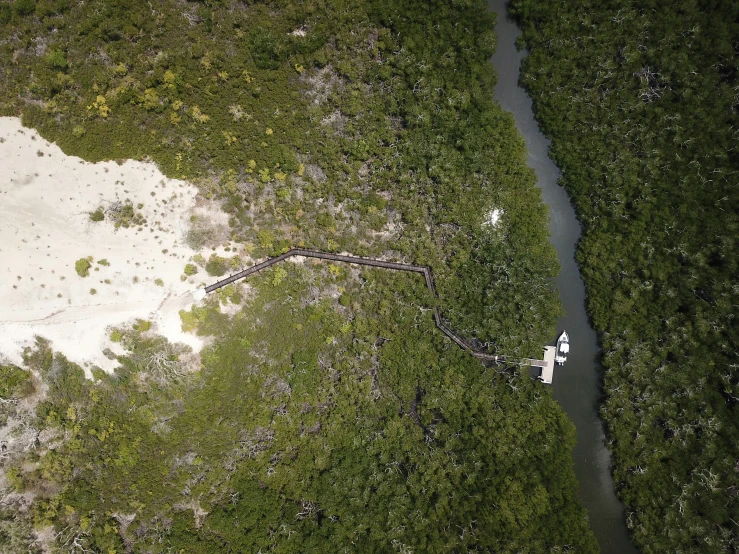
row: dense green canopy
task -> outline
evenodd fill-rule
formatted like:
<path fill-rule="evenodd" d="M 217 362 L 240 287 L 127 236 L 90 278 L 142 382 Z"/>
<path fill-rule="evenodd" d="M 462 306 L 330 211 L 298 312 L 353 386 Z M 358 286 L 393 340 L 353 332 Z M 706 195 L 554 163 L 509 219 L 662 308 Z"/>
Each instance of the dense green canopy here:
<path fill-rule="evenodd" d="M 562 182 L 572 196 L 585 231 L 578 253 L 588 292 L 588 307 L 603 342 L 606 398 L 602 411 L 610 433 L 615 478 L 635 541 L 646 552 L 735 552 L 739 546 L 739 412 L 739 376 L 737 372 L 739 284 L 739 204 L 737 140 L 739 91 L 739 4 L 730 1 L 646 2 L 535 1 L 515 0 L 512 5 L 523 27 L 523 41 L 530 50 L 521 79 L 531 93 L 542 127 L 553 140 L 551 154 L 563 171 Z"/>
<path fill-rule="evenodd" d="M 95 383 L 84 379 L 82 370 L 42 340 L 26 353 L 26 368 L 34 372 L 37 391 L 47 391 L 26 422 L 40 432 L 36 451 L 13 454 L 2 462 L 10 484 L 35 496 L 31 511 L 1 507 L 0 542 L 5 550 L 27 552 L 33 526 L 53 526 L 56 544 L 105 552 L 461 552 L 593 552 L 598 549 L 578 501 L 570 455 L 575 431 L 545 387 L 512 369 L 487 369 L 437 332 L 432 320 L 433 301 L 418 276 L 327 265 L 292 266 L 288 262 L 253 280 L 251 289 L 227 288 L 182 316 L 184 326 L 214 338 L 198 358 L 156 336 L 146 321 L 111 332 L 126 351 L 114 376 L 93 368 Z M 49 1 L 0 3 L 0 113 L 18 115 L 68 152 L 89 160 L 151 157 L 170 176 L 194 179 L 203 195 L 220 200 L 231 217 L 232 241 L 245 244 L 254 257 L 279 253 L 294 244 L 433 265 L 445 317 L 456 329 L 508 355 L 536 355 L 551 336 L 559 308 L 550 281 L 558 266 L 546 236 L 546 215 L 513 120 L 492 102 L 493 19 L 483 2 L 316 0 L 301 2 Z M 223 259 L 200 257 L 186 271 L 224 272 Z M 195 220 L 188 240 L 198 248 L 207 242 L 206 227 Z M 23 404 L 2 404 L 11 425 L 24 416 Z M 240 304 L 233 317 L 219 313 L 218 302 Z M 496 227 L 484 224 L 493 208 L 504 214 Z"/>

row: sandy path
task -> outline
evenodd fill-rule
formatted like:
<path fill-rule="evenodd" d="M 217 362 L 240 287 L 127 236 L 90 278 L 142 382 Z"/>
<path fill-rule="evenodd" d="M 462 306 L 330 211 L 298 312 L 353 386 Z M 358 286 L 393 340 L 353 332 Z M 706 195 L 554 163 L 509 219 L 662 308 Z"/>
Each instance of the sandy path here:
<path fill-rule="evenodd" d="M 181 332 L 178 311 L 192 305 L 192 292 L 206 276 L 202 274 L 183 282 L 181 276 L 185 265 L 196 252 L 186 245 L 184 239 L 195 205 L 197 188 L 187 182 L 166 178 L 153 164 L 130 161 L 91 164 L 65 154 L 55 145 L 48 143 L 33 130 L 22 127 L 18 118 L 0 118 L 0 358 L 19 364 L 23 346 L 30 344 L 35 334 L 46 337 L 69 358 L 89 368 L 92 363 L 110 372 L 115 364 L 102 354 L 103 348 L 119 346 L 108 341 L 106 328 L 139 318 L 152 320 L 156 330 L 172 341 L 185 342 L 198 351 L 202 345 L 198 338 Z M 147 222 L 139 226 L 115 229 L 109 215 L 101 222 L 92 222 L 89 213 L 128 199 Z M 82 278 L 75 271 L 75 260 L 93 256 L 89 277 Z M 211 208 L 208 216 L 221 222 L 226 215 Z M 97 264 L 104 259 L 109 265 Z"/>

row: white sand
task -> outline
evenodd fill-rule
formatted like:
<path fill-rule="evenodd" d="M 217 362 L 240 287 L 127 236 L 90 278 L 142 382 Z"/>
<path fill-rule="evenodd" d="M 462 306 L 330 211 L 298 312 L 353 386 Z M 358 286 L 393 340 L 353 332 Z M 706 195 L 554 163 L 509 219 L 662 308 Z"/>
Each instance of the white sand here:
<path fill-rule="evenodd" d="M 196 252 L 188 247 L 184 240 L 191 214 L 207 215 L 221 222 L 226 215 L 200 206 L 195 210 L 197 187 L 182 181 L 165 178 L 153 164 L 128 161 L 119 166 L 116 162 L 88 163 L 79 158 L 66 156 L 57 146 L 47 142 L 33 130 L 22 127 L 18 118 L 0 117 L 0 359 L 20 364 L 22 347 L 31 344 L 34 335 L 40 335 L 52 341 L 54 348 L 89 370 L 92 363 L 109 372 L 118 364 L 105 357 L 101 350 L 108 347 L 120 353 L 119 345 L 109 342 L 107 328 L 142 318 L 155 322 L 154 330 L 172 341 L 189 344 L 197 352 L 202 346 L 201 339 L 181 331 L 178 310 L 189 308 L 194 300 L 191 293 L 200 288 L 200 282 L 213 280 L 202 271 L 187 283 L 180 280 L 185 265 Z M 97 223 L 90 221 L 89 212 L 129 198 L 134 205 L 143 204 L 139 212 L 148 220 L 146 228 L 115 228 L 109 218 Z M 94 260 L 89 277 L 81 278 L 75 271 L 75 260 L 92 255 Z M 109 267 L 96 264 L 99 259 L 108 259 Z M 163 280 L 163 287 L 154 283 L 156 279 Z"/>

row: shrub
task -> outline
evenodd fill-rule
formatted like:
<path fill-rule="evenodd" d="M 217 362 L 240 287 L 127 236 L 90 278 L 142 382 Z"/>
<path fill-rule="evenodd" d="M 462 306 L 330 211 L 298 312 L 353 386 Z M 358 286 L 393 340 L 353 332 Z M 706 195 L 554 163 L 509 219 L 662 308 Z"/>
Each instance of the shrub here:
<path fill-rule="evenodd" d="M 262 248 L 267 249 L 271 248 L 275 239 L 274 234 L 267 230 L 261 230 L 257 233 L 257 237 L 259 244 Z"/>
<path fill-rule="evenodd" d="M 162 287 L 164 286 L 164 282 L 163 281 L 161 278 L 158 278 L 154 280 L 155 285 Z"/>
<path fill-rule="evenodd" d="M 75 262 L 75 270 L 80 277 L 85 277 L 89 276 L 89 271 L 91 266 L 91 262 L 89 258 L 81 258 Z"/>
<path fill-rule="evenodd" d="M 40 17 L 48 17 L 64 13 L 70 9 L 69 0 L 39 0 L 36 5 L 35 14 Z"/>
<path fill-rule="evenodd" d="M 95 288 L 91 288 L 89 292 L 90 295 L 95 295 L 97 294 L 97 290 Z"/>
<path fill-rule="evenodd" d="M 335 225 L 335 221 L 332 215 L 328 213 L 324 212 L 320 214 L 316 219 L 316 223 L 320 226 L 324 228 L 330 228 Z"/>
<path fill-rule="evenodd" d="M 0 366 L 0 398 L 7 399 L 14 397 L 23 397 L 33 392 L 33 385 L 31 373 L 27 371 L 12 365 Z"/>
<path fill-rule="evenodd" d="M 65 70 L 67 67 L 67 62 L 66 55 L 61 50 L 57 49 L 52 49 L 46 56 L 46 61 L 52 69 Z"/>
<path fill-rule="evenodd" d="M 221 304 L 226 304 L 229 302 L 233 304 L 240 304 L 243 299 L 242 295 L 238 286 L 233 284 L 230 284 L 218 290 L 219 297 Z"/>
<path fill-rule="evenodd" d="M 94 365 L 91 369 L 91 373 L 93 377 L 94 381 L 99 381 L 105 378 L 106 377 L 106 373 L 100 368 Z"/>
<path fill-rule="evenodd" d="M 110 335 L 110 340 L 113 342 L 120 342 L 123 336 L 121 332 L 118 330 L 113 330 Z"/>
<path fill-rule="evenodd" d="M 187 276 L 192 276 L 198 273 L 198 267 L 193 264 L 189 263 L 185 265 L 184 274 Z"/>
<path fill-rule="evenodd" d="M 89 213 L 90 220 L 94 222 L 99 222 L 104 220 L 104 213 L 102 209 L 103 208 L 98 207 L 95 211 Z"/>
<path fill-rule="evenodd" d="M 192 312 L 188 312 L 184 310 L 180 310 L 179 313 L 182 325 L 181 324 L 182 331 L 186 332 L 190 332 L 196 330 L 198 325 L 198 319 L 196 314 Z"/>
<path fill-rule="evenodd" d="M 224 275 L 227 271 L 229 266 L 226 259 L 220 257 L 214 254 L 209 257 L 209 259 L 205 266 L 205 270 L 209 275 L 219 277 Z"/>
<path fill-rule="evenodd" d="M 127 199 L 123 202 L 115 202 L 108 210 L 108 214 L 110 218 L 114 223 L 114 227 L 117 229 L 121 227 L 127 228 L 132 227 L 142 226 L 147 223 L 142 214 L 138 213 L 130 200 Z"/>
<path fill-rule="evenodd" d="M 272 285 L 275 287 L 279 286 L 284 279 L 287 275 L 287 271 L 283 268 L 278 266 L 274 269 L 272 281 Z"/>
<path fill-rule="evenodd" d="M 13 7 L 16 13 L 21 16 L 26 16 L 34 13 L 36 6 L 35 0 L 16 0 Z"/>
<path fill-rule="evenodd" d="M 134 330 L 141 333 L 145 332 L 151 329 L 152 323 L 147 320 L 137 319 L 133 326 Z"/>
<path fill-rule="evenodd" d="M 102 259 L 97 262 L 99 265 L 106 266 L 110 266 L 110 263 L 106 260 L 108 259 Z"/>

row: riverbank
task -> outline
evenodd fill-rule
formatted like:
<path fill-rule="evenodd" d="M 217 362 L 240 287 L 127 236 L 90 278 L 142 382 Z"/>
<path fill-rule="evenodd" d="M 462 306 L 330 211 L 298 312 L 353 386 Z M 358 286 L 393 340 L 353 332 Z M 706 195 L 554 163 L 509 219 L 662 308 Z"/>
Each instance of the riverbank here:
<path fill-rule="evenodd" d="M 574 256 L 576 244 L 580 236 L 580 226 L 564 189 L 557 184 L 560 171 L 548 157 L 549 141 L 541 132 L 534 117 L 531 99 L 518 84 L 520 64 L 525 54 L 516 49 L 515 42 L 520 32 L 514 21 L 506 16 L 505 0 L 491 0 L 488 7 L 499 16 L 495 31 L 498 38 L 496 53 L 491 60 L 498 74 L 495 97 L 502 107 L 513 114 L 517 126 L 525 140 L 529 154 L 528 163 L 535 170 L 542 197 L 550 212 L 550 241 L 557 251 L 561 269 L 555 281 L 566 315 L 558 320 L 558 328 L 567 330 L 572 342 L 572 351 L 565 366 L 558 371 L 553 384 L 555 398 L 576 426 L 577 440 L 573 453 L 575 472 L 579 483 L 578 496 L 588 512 L 591 526 L 604 553 L 632 553 L 636 551 L 630 541 L 626 527 L 624 509 L 614 492 L 610 463 L 610 454 L 605 445 L 605 437 L 598 410 L 598 401 L 602 371 L 598 363 L 599 352 L 596 335 L 590 324 L 585 308 L 585 289 Z"/>

